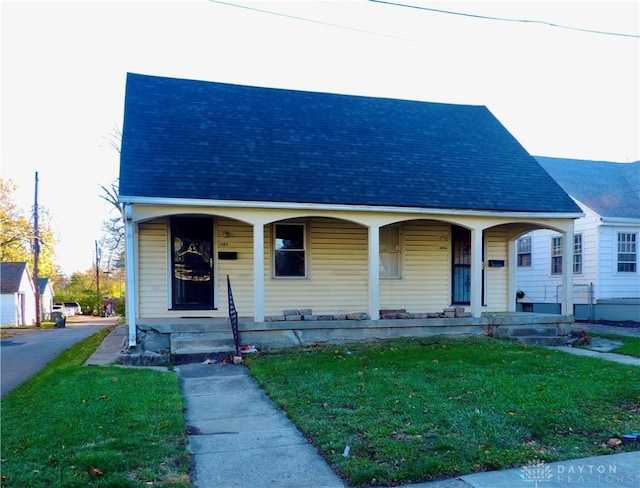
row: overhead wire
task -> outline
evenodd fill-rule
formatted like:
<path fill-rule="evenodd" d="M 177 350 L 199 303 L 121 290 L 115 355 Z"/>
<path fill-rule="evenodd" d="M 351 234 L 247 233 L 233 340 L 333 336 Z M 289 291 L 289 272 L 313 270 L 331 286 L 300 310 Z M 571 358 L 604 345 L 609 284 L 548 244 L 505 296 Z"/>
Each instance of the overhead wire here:
<path fill-rule="evenodd" d="M 376 36 L 390 38 L 400 40 L 405 40 L 404 38 L 381 33 L 353 27 L 302 17 L 269 10 L 220 0 L 207 0 L 212 3 L 244 9 L 257 12 L 306 22 L 321 25 L 368 34 Z"/>
<path fill-rule="evenodd" d="M 640 38 L 640 35 L 615 32 L 591 29 L 569 26 L 541 20 L 510 18 L 467 13 L 429 7 L 393 2 L 386 0 L 368 0 L 369 2 L 414 9 L 452 15 L 462 16 L 467 17 L 485 20 L 491 20 L 505 22 L 526 23 L 546 25 L 550 27 L 576 31 L 604 35 L 616 36 L 634 38 Z"/>

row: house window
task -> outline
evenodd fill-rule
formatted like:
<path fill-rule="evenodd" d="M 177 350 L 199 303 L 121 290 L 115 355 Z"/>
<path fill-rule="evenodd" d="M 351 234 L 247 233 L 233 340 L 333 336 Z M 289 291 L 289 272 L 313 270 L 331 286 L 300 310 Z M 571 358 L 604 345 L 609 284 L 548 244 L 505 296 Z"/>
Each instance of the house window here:
<path fill-rule="evenodd" d="M 306 277 L 305 224 L 274 224 L 274 277 L 291 277 L 302 278 Z"/>
<path fill-rule="evenodd" d="M 531 236 L 518 239 L 517 244 L 517 267 L 531 267 Z"/>
<path fill-rule="evenodd" d="M 562 236 L 557 237 L 553 237 L 551 244 L 551 274 L 553 275 L 562 274 L 562 255 L 563 247 Z"/>
<path fill-rule="evenodd" d="M 632 233 L 618 233 L 617 269 L 618 272 L 636 272 L 637 266 L 637 257 L 636 234 Z"/>
<path fill-rule="evenodd" d="M 400 230 L 398 226 L 386 226 L 379 229 L 379 275 L 383 278 L 401 278 L 400 247 Z"/>
<path fill-rule="evenodd" d="M 573 266 L 573 274 L 582 274 L 582 266 L 583 262 L 582 255 L 582 234 L 574 234 L 574 243 Z"/>

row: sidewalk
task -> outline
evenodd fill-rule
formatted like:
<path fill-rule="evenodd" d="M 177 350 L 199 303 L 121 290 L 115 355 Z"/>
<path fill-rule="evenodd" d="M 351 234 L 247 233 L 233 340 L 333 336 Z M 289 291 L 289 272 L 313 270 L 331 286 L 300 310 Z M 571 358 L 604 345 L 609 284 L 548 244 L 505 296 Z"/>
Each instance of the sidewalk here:
<path fill-rule="evenodd" d="M 195 488 L 229 488 L 270 486 L 276 488 L 344 488 L 348 486 L 331 470 L 317 451 L 265 394 L 249 374 L 245 366 L 195 363 L 176 366 L 187 408 L 185 415 L 188 432 L 188 448 L 193 454 L 193 483 Z M 470 474 L 453 479 L 409 485 L 405 488 L 530 488 L 536 486 L 540 488 L 620 488 L 640 486 L 640 450 L 630 452 L 545 464 L 532 459 L 530 465 L 507 470 Z M 85 365 L 113 365 L 127 338 L 126 326 L 118 326 L 88 360 Z M 563 347 L 564 351 L 615 360 L 627 356 Z"/>

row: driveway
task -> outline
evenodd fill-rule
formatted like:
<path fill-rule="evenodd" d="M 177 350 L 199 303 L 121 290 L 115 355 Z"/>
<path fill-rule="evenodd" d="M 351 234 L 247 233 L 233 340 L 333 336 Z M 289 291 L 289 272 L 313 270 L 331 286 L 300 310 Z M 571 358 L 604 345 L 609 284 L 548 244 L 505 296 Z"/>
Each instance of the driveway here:
<path fill-rule="evenodd" d="M 2 328 L 3 337 L 0 343 L 0 375 L 1 397 L 21 384 L 40 370 L 67 348 L 105 327 L 112 325 L 118 321 L 119 317 L 93 317 L 78 316 L 67 319 L 65 328 L 55 329 L 15 329 L 8 327 Z"/>

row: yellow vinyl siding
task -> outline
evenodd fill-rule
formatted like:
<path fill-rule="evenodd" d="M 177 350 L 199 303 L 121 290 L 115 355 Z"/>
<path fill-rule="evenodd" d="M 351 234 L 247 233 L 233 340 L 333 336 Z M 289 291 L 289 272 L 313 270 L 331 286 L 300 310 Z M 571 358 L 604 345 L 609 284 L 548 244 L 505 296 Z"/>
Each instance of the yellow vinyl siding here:
<path fill-rule="evenodd" d="M 411 313 L 441 312 L 443 308 L 449 306 L 450 300 L 450 265 L 451 261 L 450 236 L 450 224 L 434 221 L 411 221 L 400 225 L 401 230 L 402 268 L 402 277 L 398 279 L 380 279 L 380 309 L 405 309 Z"/>
<path fill-rule="evenodd" d="M 167 236 L 167 224 L 165 219 L 158 219 L 139 224 L 139 249 L 138 254 L 139 284 L 139 311 L 140 317 L 156 317 L 166 315 L 167 311 L 168 275 Z"/>
<path fill-rule="evenodd" d="M 272 225 L 265 227 L 265 315 L 281 315 L 284 309 L 296 309 L 311 308 L 314 314 L 328 314 L 358 312 L 366 312 L 368 307 L 367 234 L 367 229 L 351 222 L 327 218 L 315 218 L 287 222 L 306 223 L 306 248 L 307 270 L 308 275 L 306 279 L 272 278 Z"/>
<path fill-rule="evenodd" d="M 508 304 L 507 290 L 508 282 L 508 271 L 509 267 L 508 258 L 508 253 L 507 236 L 505 231 L 501 229 L 490 229 L 485 232 L 486 244 L 485 273 L 485 296 L 486 310 L 490 312 L 501 311 L 507 310 Z M 489 267 L 489 260 L 504 260 L 504 267 Z"/>
<path fill-rule="evenodd" d="M 214 226 L 214 246 L 216 250 L 214 263 L 217 282 L 215 297 L 218 310 L 215 316 L 228 316 L 227 274 L 229 276 L 232 287 L 234 302 L 239 315 L 243 317 L 254 315 L 253 274 L 253 226 L 236 220 L 221 218 L 216 218 Z M 222 260 L 218 258 L 218 252 L 237 252 L 237 260 Z"/>
<path fill-rule="evenodd" d="M 139 263 L 140 277 L 139 281 L 140 317 L 175 317 L 202 316 L 204 312 L 211 317 L 224 317 L 228 316 L 227 273 L 230 277 L 236 307 L 240 316 L 253 316 L 253 233 L 252 226 L 232 219 L 214 219 L 214 247 L 216 251 L 214 258 L 215 284 L 215 302 L 218 310 L 170 310 L 170 259 L 168 242 L 169 228 L 167 219 L 158 219 L 139 224 Z M 218 260 L 218 251 L 227 252 L 237 252 L 237 260 Z"/>

